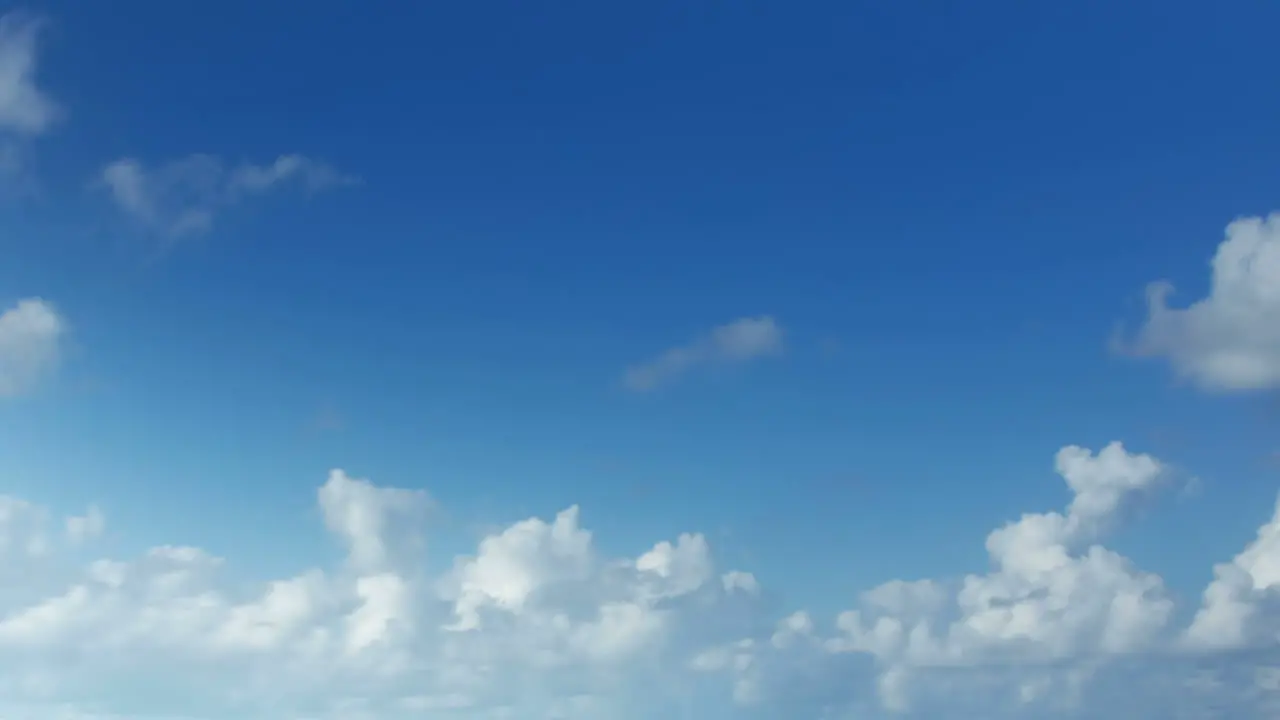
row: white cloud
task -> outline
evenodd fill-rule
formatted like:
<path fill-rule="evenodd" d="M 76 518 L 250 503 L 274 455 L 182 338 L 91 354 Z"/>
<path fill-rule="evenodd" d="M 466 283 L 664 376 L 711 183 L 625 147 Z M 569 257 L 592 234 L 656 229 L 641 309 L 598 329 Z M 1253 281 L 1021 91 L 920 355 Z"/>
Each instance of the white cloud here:
<path fill-rule="evenodd" d="M 955 588 L 936 580 L 892 581 L 864 593 L 859 607 L 839 614 L 834 635 L 820 640 L 808 615 L 793 616 L 779 624 L 768 645 L 755 644 L 749 661 L 738 661 L 737 682 L 754 686 L 746 695 L 755 698 L 773 680 L 760 674 L 761 665 L 777 665 L 779 653 L 792 656 L 787 665 L 832 668 L 841 656 L 869 658 L 877 669 L 865 686 L 877 693 L 884 709 L 903 713 L 925 705 L 932 718 L 991 713 L 999 694 L 984 693 L 985 711 L 954 705 L 945 716 L 927 700 L 958 678 L 968 678 L 972 687 L 1006 675 L 993 689 L 1030 702 L 1052 697 L 1061 700 L 1063 693 L 1047 691 L 1100 664 L 1165 648 L 1174 605 L 1158 576 L 1136 570 L 1125 558 L 1095 543 L 1101 532 L 1117 521 L 1129 496 L 1155 488 L 1164 473 L 1163 465 L 1149 456 L 1130 453 L 1117 442 L 1095 454 L 1073 445 L 1060 450 L 1055 466 L 1074 495 L 1065 513 L 1031 513 L 990 533 L 986 543 L 993 567 L 987 574 L 966 576 Z"/>
<path fill-rule="evenodd" d="M 57 592 L 0 611 L 0 669 L 54 674 L 64 702 L 77 700 L 122 715 L 145 716 L 149 712 L 197 715 L 206 711 L 194 702 L 247 703 L 259 712 L 280 706 L 295 716 L 312 712 L 337 718 L 357 701 L 371 712 L 475 707 L 483 718 L 513 703 L 540 713 L 595 712 L 619 683 L 664 654 L 664 642 L 675 638 L 683 598 L 719 596 L 701 536 L 688 535 L 627 561 L 599 558 L 571 507 L 550 523 L 530 518 L 482 541 L 475 556 L 462 558 L 441 582 L 421 577 L 418 562 L 394 546 L 407 540 L 392 518 L 420 516 L 422 493 L 377 487 L 336 470 L 318 493 L 326 524 L 348 547 L 347 563 L 329 572 L 314 569 L 267 583 L 258 593 L 243 593 L 241 583 L 224 575 L 224 562 L 196 548 L 161 546 L 132 561 L 97 560 Z M 196 690 L 190 705 L 170 708 L 141 707 L 110 689 L 144 668 L 153 682 Z M 40 701 L 18 689 L 0 690 L 0 706 Z"/>
<path fill-rule="evenodd" d="M 1187 629 L 1170 628 L 1173 604 L 1161 581 L 1096 543 L 1122 517 L 1126 499 L 1158 486 L 1164 466 L 1115 443 L 1096 453 L 1070 446 L 1057 453 L 1056 466 L 1073 495 L 1063 513 L 1028 514 L 992 532 L 986 542 L 993 563 L 989 572 L 952 580 L 895 580 L 866 591 L 856 607 L 827 619 L 799 609 L 774 618 L 754 576 L 737 569 L 718 570 L 705 537 L 694 532 L 658 542 L 633 557 L 604 557 L 573 506 L 549 520 L 530 517 L 489 536 L 437 578 L 425 570 L 441 563 L 425 550 L 429 497 L 423 492 L 380 487 L 335 470 L 316 494 L 325 525 L 346 549 L 344 562 L 253 584 L 237 572 L 235 563 L 183 545 L 159 546 L 131 560 L 97 558 L 76 572 L 70 563 L 105 521 L 97 510 L 68 521 L 65 544 L 48 532 L 49 511 L 10 497 L 0 502 L 0 715 L 38 720 L 68 717 L 411 717 L 546 717 L 622 719 L 654 717 L 886 717 L 899 714 L 944 718 L 1040 716 L 1052 712 L 1083 718 L 1171 717 L 1171 711 L 1228 706 L 1244 717 L 1274 709 L 1280 696 L 1280 639 L 1270 592 L 1280 583 L 1273 520 L 1206 592 L 1205 607 Z"/>
<path fill-rule="evenodd" d="M 123 158 L 106 165 L 96 183 L 105 188 L 120 209 L 148 229 L 171 238 L 209 232 L 218 212 L 249 197 L 259 196 L 291 184 L 312 192 L 358 183 L 357 179 L 343 174 L 323 162 L 299 155 L 283 155 L 264 167 L 246 163 L 229 170 L 220 159 L 210 155 L 194 154 L 150 170 L 135 158 Z"/>
<path fill-rule="evenodd" d="M 759 593 L 759 586 L 758 582 L 752 573 L 736 570 L 732 570 L 722 575 L 721 580 L 725 591 L 730 593 L 738 591 L 754 595 Z"/>
<path fill-rule="evenodd" d="M 944 604 L 942 590 L 930 581 L 879 587 L 864 597 L 863 608 L 842 614 L 836 623 L 844 635 L 830 643 L 833 650 L 870 652 L 892 676 L 895 691 L 915 668 L 1000 664 L 1015 656 L 1022 662 L 1051 663 L 1067 659 L 1145 650 L 1162 632 L 1174 609 L 1159 577 L 1134 570 L 1126 559 L 1092 542 L 1120 508 L 1125 496 L 1151 487 L 1160 477 L 1162 466 L 1150 456 L 1129 454 L 1118 442 L 1095 454 L 1074 446 L 1059 451 L 1056 467 L 1074 494 L 1066 513 L 1029 514 L 990 533 L 986 545 L 994 567 L 990 573 L 966 577 L 954 597 Z"/>
<path fill-rule="evenodd" d="M 1184 641 L 1190 647 L 1204 647 L 1220 649 L 1243 649 L 1280 643 L 1280 504 L 1271 520 L 1260 528 L 1254 541 L 1230 562 L 1215 567 L 1215 578 L 1205 590 L 1202 606 L 1185 634 Z"/>
<path fill-rule="evenodd" d="M 66 332 L 66 323 L 51 304 L 38 298 L 27 298 L 0 314 L 0 397 L 14 396 L 28 391 L 58 363 L 61 342 Z"/>
<path fill-rule="evenodd" d="M 1148 291 L 1148 319 L 1129 348 L 1137 354 L 1167 357 L 1176 372 L 1204 389 L 1220 391 L 1264 390 L 1280 387 L 1280 213 L 1265 217 L 1247 217 L 1230 223 L 1213 259 L 1209 295 L 1180 310 L 1166 305 L 1173 286 L 1166 282 L 1154 284 Z"/>
<path fill-rule="evenodd" d="M 687 344 L 669 349 L 650 361 L 628 368 L 623 379 L 625 386 L 634 391 L 647 391 L 669 382 L 700 365 L 740 363 L 781 353 L 784 345 L 782 328 L 772 316 L 742 318 L 712 329 L 709 333 Z"/>
<path fill-rule="evenodd" d="M 342 470 L 333 470 L 317 495 L 326 526 L 348 544 L 350 562 L 357 568 L 366 572 L 384 569 L 392 561 L 394 548 L 389 546 L 389 539 L 396 537 L 393 529 L 399 529 L 400 547 L 410 545 L 424 514 L 431 505 L 431 500 L 425 492 L 376 487 L 367 480 L 350 478 Z"/>

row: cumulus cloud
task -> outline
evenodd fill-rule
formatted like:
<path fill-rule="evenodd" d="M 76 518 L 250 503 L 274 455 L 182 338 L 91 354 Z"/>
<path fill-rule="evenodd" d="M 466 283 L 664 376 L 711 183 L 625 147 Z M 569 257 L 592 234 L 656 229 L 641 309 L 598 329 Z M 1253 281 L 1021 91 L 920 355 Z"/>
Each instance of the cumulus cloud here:
<path fill-rule="evenodd" d="M 1126 344 L 1136 354 L 1166 357 L 1178 374 L 1205 389 L 1217 391 L 1265 390 L 1280 387 L 1280 213 L 1264 217 L 1246 217 L 1230 223 L 1213 259 L 1209 295 L 1181 309 L 1167 305 L 1174 287 L 1166 282 L 1155 283 L 1148 289 L 1148 316 L 1138 335 Z"/>
<path fill-rule="evenodd" d="M 0 670 L 46 677 L 59 694 L 46 710 L 50 716 L 79 702 L 129 717 L 196 715 L 211 706 L 342 718 L 355 705 L 369 712 L 411 716 L 428 710 L 470 712 L 459 717 L 501 717 L 505 708 L 533 712 L 535 717 L 597 717 L 634 680 L 659 677 L 680 648 L 677 640 L 697 629 L 682 626 L 727 593 L 715 579 L 705 539 L 693 534 L 657 544 L 633 559 L 601 557 L 572 507 L 550 520 L 525 519 L 482 541 L 474 555 L 462 557 L 440 578 L 424 576 L 420 558 L 402 548 L 413 533 L 399 521 L 422 517 L 426 496 L 421 492 L 379 487 L 335 470 L 317 493 L 325 524 L 347 548 L 345 563 L 327 570 L 313 568 L 248 589 L 228 572 L 229 563 L 202 550 L 179 545 L 157 547 L 132 560 L 98 559 L 67 578 L 63 589 L 6 606 L 0 592 Z M 129 694 L 141 685 L 136 672 L 147 672 L 147 685 L 165 682 L 190 694 L 171 707 Z M 0 709 L 42 702 L 41 693 L 0 685 Z M 11 500 L 17 514 L 33 515 L 37 509 Z M 643 684 L 632 687 L 637 696 L 648 693 Z M 21 553 L 32 542 L 19 535 Z"/>
<path fill-rule="evenodd" d="M 1096 454 L 1074 445 L 1062 449 L 1056 456 L 1056 468 L 1074 495 L 1065 512 L 1031 513 L 992 532 L 985 543 L 993 568 L 987 573 L 966 576 L 956 587 L 935 580 L 893 581 L 864 593 L 858 606 L 836 617 L 836 634 L 819 642 L 808 619 L 783 621 L 773 639 L 772 648 L 807 645 L 812 655 L 829 664 L 832 656 L 853 653 L 875 661 L 874 688 L 886 709 L 903 712 L 913 708 L 915 696 L 944 678 L 966 673 L 977 676 L 1016 667 L 1042 668 L 1050 676 L 1059 665 L 1082 659 L 1094 661 L 1151 649 L 1161 637 L 1174 609 L 1159 577 L 1135 570 L 1126 559 L 1094 542 L 1117 516 L 1127 497 L 1154 487 L 1162 475 L 1163 465 L 1148 455 L 1132 454 L 1115 442 Z M 747 673 L 737 681 L 755 683 L 762 680 Z"/>
<path fill-rule="evenodd" d="M 172 238 L 204 233 L 211 229 L 217 212 L 248 198 L 262 195 L 287 186 L 298 186 L 311 193 L 357 183 L 358 179 L 341 173 L 326 163 L 300 155 L 285 155 L 266 165 L 243 164 L 229 169 L 223 161 L 211 155 L 194 154 L 155 168 L 148 168 L 135 158 L 122 158 L 104 166 L 96 182 L 105 189 L 119 209 L 150 230 Z"/>
<path fill-rule="evenodd" d="M 634 391 L 647 391 L 674 380 L 699 365 L 741 363 L 781 353 L 784 345 L 782 328 L 772 316 L 742 318 L 712 329 L 709 333 L 687 344 L 669 349 L 652 359 L 628 369 L 624 375 L 624 386 Z"/>
<path fill-rule="evenodd" d="M 870 589 L 851 608 L 827 619 L 801 609 L 775 614 L 754 576 L 742 569 L 718 568 L 706 537 L 690 532 L 622 557 L 602 554 L 578 507 L 512 523 L 444 567 L 427 552 L 430 498 L 422 491 L 382 487 L 335 469 L 316 492 L 324 524 L 345 550 L 342 562 L 255 583 L 236 570 L 236 563 L 182 544 L 157 546 L 133 558 L 92 557 L 75 569 L 106 521 L 99 510 L 67 519 L 64 539 L 49 531 L 50 510 L 0 496 L 0 713 L 15 717 L 271 717 L 644 718 L 655 717 L 1018 717 L 1050 713 L 1083 718 L 1262 716 L 1280 702 L 1279 610 L 1270 594 L 1280 578 L 1274 517 L 1237 559 L 1221 567 L 1190 627 L 1172 628 L 1173 604 L 1160 579 L 1098 544 L 1132 497 L 1159 487 L 1164 464 L 1114 443 L 1097 452 L 1066 446 L 1054 464 L 1073 497 L 1061 512 L 1029 513 L 991 532 L 986 541 L 992 567 L 960 579 L 895 580 Z"/>
<path fill-rule="evenodd" d="M 1280 504 L 1271 520 L 1259 529 L 1255 540 L 1230 562 L 1215 567 L 1215 578 L 1205 590 L 1202 605 L 1183 639 L 1187 646 L 1218 649 L 1247 649 L 1270 646 L 1280 643 Z"/>
<path fill-rule="evenodd" d="M 66 332 L 66 323 L 51 304 L 38 298 L 28 298 L 0 314 L 0 397 L 19 395 L 28 391 L 58 362 L 60 344 Z"/>

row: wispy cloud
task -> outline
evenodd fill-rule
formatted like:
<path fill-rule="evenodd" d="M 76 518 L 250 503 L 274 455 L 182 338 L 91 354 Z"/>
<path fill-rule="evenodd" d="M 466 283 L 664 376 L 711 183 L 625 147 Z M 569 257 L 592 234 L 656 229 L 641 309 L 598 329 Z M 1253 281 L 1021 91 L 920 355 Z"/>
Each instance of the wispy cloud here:
<path fill-rule="evenodd" d="M 296 154 L 284 155 L 265 165 L 245 163 L 230 169 L 217 157 L 205 154 L 194 154 L 155 168 L 148 168 L 135 158 L 122 158 L 107 165 L 100 173 L 96 184 L 105 189 L 119 209 L 149 230 L 170 238 L 176 238 L 208 232 L 212 227 L 217 213 L 249 197 L 261 196 L 288 186 L 297 186 L 310 193 L 359 183 L 359 178 L 342 173 L 324 162 Z"/>
<path fill-rule="evenodd" d="M 743 363 L 756 359 L 780 354 L 784 349 L 783 329 L 771 315 L 742 318 L 714 328 L 709 333 L 686 344 L 668 349 L 653 359 L 630 368 L 624 374 L 623 383 L 630 390 L 640 392 L 649 391 L 675 380 L 692 369 L 702 365 Z"/>
<path fill-rule="evenodd" d="M 20 13 L 9 13 L 0 18 L 0 130 L 25 136 L 34 136 L 46 132 L 62 115 L 61 109 L 37 87 L 35 79 L 37 55 L 37 43 L 42 24 L 37 18 Z"/>
<path fill-rule="evenodd" d="M 314 192 L 342 186 L 358 184 L 360 180 L 353 176 L 344 175 L 328 164 L 297 154 L 279 156 L 273 163 L 263 166 L 244 164 L 235 169 L 231 174 L 228 183 L 228 189 L 232 195 L 257 194 L 267 192 L 283 184 L 293 182 L 302 185 L 306 190 Z"/>
<path fill-rule="evenodd" d="M 11 12 L 0 17 L 0 179 L 5 185 L 6 191 L 25 193 L 34 190 L 35 182 L 28 172 L 32 141 L 55 126 L 64 116 L 64 110 L 39 88 L 36 76 L 40 35 L 44 23 L 37 17 L 18 12 Z"/>

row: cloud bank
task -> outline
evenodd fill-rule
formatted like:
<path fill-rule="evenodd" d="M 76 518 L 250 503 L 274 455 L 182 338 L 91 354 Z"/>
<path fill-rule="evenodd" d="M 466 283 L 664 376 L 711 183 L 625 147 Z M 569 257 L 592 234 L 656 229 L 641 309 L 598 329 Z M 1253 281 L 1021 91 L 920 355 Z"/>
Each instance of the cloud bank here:
<path fill-rule="evenodd" d="M 1096 453 L 1072 445 L 1059 450 L 1054 465 L 1073 495 L 1062 511 L 1026 514 L 992 531 L 986 540 L 991 569 L 959 578 L 900 579 L 869 589 L 835 617 L 817 617 L 799 608 L 777 614 L 770 596 L 746 569 L 719 567 L 706 537 L 694 532 L 663 540 L 629 558 L 603 555 L 576 505 L 550 517 L 519 520 L 481 540 L 472 554 L 433 558 L 426 491 L 382 487 L 335 469 L 316 492 L 323 524 L 347 551 L 341 563 L 256 582 L 237 572 L 235 559 L 180 544 L 157 546 L 133 558 L 97 557 L 92 543 L 107 522 L 97 508 L 55 524 L 53 512 L 16 498 L 0 498 L 0 710 L 7 717 L 263 717 L 650 718 L 660 714 L 682 717 L 1132 717 L 1135 709 L 1177 708 L 1182 717 L 1254 717 L 1280 700 L 1280 618 L 1278 514 L 1236 559 L 1220 567 L 1189 627 L 1174 626 L 1174 602 L 1160 580 L 1099 543 L 1134 496 L 1160 488 L 1164 464 L 1113 442 Z"/>

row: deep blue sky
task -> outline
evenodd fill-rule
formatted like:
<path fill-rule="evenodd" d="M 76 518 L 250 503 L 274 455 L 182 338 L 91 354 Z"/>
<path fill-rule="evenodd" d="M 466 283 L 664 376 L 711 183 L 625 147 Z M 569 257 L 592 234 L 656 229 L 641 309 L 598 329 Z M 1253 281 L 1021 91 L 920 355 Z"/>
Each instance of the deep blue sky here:
<path fill-rule="evenodd" d="M 432 2 L 137 1 L 39 3 L 31 8 L 50 18 L 42 41 L 40 84 L 66 108 L 67 120 L 37 146 L 38 197 L 4 208 L 0 284 L 6 298 L 50 297 L 74 324 L 74 349 L 57 384 L 0 412 L 0 465 L 26 494 L 61 506 L 101 500 L 141 544 L 178 539 L 226 553 L 250 545 L 264 577 L 318 547 L 312 493 L 332 465 L 386 484 L 428 487 L 449 511 L 459 549 L 483 527 L 580 503 L 605 547 L 635 553 L 653 538 L 697 528 L 717 540 L 717 551 L 816 610 L 834 610 L 857 590 L 899 576 L 954 576 L 984 567 L 984 532 L 1023 511 L 1059 508 L 1067 494 L 1051 473 L 1053 451 L 1070 442 L 1096 447 L 1117 438 L 1203 478 L 1195 504 L 1170 497 L 1114 544 L 1190 598 L 1267 516 L 1276 484 L 1265 461 L 1280 423 L 1263 400 L 1205 397 L 1175 383 L 1160 365 L 1113 357 L 1106 344 L 1117 322 L 1140 323 L 1145 283 L 1169 277 L 1188 300 L 1205 294 L 1208 262 L 1230 219 L 1272 210 L 1280 174 L 1280 95 L 1275 94 L 1274 3 L 1068 2 Z M 105 162 L 127 155 L 157 165 L 195 151 L 260 163 L 291 151 L 321 158 L 364 182 L 316 197 L 275 196 L 220 213 L 213 231 L 155 253 L 155 239 L 133 233 L 89 182 Z M 623 370 L 736 317 L 773 314 L 786 330 L 785 356 L 635 396 L 620 386 Z"/>

